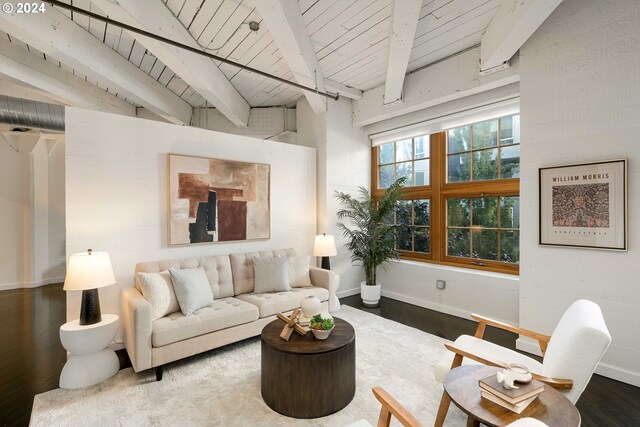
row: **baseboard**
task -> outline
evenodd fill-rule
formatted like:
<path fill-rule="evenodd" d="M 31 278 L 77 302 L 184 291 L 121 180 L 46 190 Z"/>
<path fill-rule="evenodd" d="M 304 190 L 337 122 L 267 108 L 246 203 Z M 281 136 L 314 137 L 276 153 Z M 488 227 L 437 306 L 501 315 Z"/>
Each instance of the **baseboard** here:
<path fill-rule="evenodd" d="M 381 295 L 385 297 L 403 302 L 421 307 L 447 314 L 466 319 L 471 319 L 469 312 L 465 310 L 439 304 L 429 301 L 419 299 L 405 295 L 382 289 Z"/>
<path fill-rule="evenodd" d="M 600 375 L 638 387 L 640 387 L 640 373 L 630 371 L 604 363 L 600 363 L 595 372 Z M 521 336 L 516 341 L 516 349 L 539 356 L 541 356 L 541 352 L 537 341 L 530 338 Z"/>
<path fill-rule="evenodd" d="M 64 282 L 64 278 L 53 278 L 45 280 L 33 282 L 22 282 L 14 283 L 0 284 L 0 291 L 5 290 L 19 289 L 28 288 L 34 288 L 51 284 Z"/>
<path fill-rule="evenodd" d="M 336 294 L 336 295 L 338 298 L 342 298 L 358 294 L 360 293 L 360 289 L 358 288 L 352 288 L 354 289 L 349 289 L 341 291 L 337 291 Z"/>

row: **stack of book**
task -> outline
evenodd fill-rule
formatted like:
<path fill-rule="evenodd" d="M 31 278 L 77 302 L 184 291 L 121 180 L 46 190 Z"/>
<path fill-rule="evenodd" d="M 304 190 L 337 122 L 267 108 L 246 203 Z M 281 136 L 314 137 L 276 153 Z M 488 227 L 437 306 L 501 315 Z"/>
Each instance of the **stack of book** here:
<path fill-rule="evenodd" d="M 492 375 L 478 381 L 481 388 L 481 397 L 497 404 L 509 410 L 519 414 L 544 391 L 544 384 L 534 379 L 530 382 L 525 384 L 517 383 L 518 389 L 506 389 L 497 380 L 496 375 Z"/>

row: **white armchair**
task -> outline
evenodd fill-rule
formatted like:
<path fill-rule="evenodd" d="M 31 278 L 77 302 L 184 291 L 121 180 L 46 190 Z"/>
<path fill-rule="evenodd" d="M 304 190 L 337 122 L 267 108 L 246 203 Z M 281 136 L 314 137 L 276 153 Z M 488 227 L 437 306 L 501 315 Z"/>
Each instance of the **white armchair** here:
<path fill-rule="evenodd" d="M 563 391 L 569 400 L 575 403 L 584 390 L 603 355 L 611 342 L 611 338 L 598 305 L 588 300 L 578 300 L 569 307 L 562 317 L 551 336 L 544 335 L 476 315 L 471 316 L 479 323 L 474 337 L 463 335 L 454 342 L 445 343 L 445 347 L 453 352 L 444 356 L 436 367 L 435 374 L 437 380 L 443 382 L 444 378 L 449 370 L 462 364 L 480 363 L 493 366 L 504 367 L 509 363 L 520 363 L 529 367 L 535 378 Z M 489 342 L 482 339 L 486 326 L 491 326 L 510 331 L 537 340 L 544 358 L 542 364 L 532 358 Z M 448 396 L 443 393 L 435 426 L 442 426 L 450 403 Z"/>

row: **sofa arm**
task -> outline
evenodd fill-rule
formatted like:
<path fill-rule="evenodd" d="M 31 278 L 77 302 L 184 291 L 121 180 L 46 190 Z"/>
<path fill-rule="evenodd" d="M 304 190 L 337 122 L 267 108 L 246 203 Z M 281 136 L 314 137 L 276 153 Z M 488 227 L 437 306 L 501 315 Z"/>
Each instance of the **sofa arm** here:
<path fill-rule="evenodd" d="M 151 334 L 152 330 L 151 311 L 151 305 L 142 295 L 138 290 L 133 287 L 122 291 L 120 305 L 120 317 L 123 333 L 125 346 L 135 372 L 138 372 L 152 367 L 151 358 Z"/>
<path fill-rule="evenodd" d="M 340 281 L 340 276 L 334 272 L 316 267 L 310 267 L 309 274 L 310 272 L 310 278 L 313 285 L 327 289 L 329 292 L 329 312 L 340 311 L 340 303 L 336 294 Z"/>

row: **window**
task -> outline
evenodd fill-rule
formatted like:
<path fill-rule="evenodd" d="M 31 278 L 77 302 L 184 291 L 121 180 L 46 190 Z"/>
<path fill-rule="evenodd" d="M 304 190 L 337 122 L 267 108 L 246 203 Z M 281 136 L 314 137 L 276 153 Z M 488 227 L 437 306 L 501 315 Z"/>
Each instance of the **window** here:
<path fill-rule="evenodd" d="M 407 183 L 393 219 L 397 227 L 396 243 L 402 258 L 517 274 L 519 259 L 519 185 L 520 163 L 520 115 L 512 115 L 457 127 L 429 135 L 422 135 L 383 144 L 373 148 L 372 155 L 375 160 L 372 176 L 374 198 L 379 197 L 398 177 L 407 176 Z"/>
<path fill-rule="evenodd" d="M 430 176 L 429 167 L 429 143 L 428 134 L 398 141 L 384 144 L 379 147 L 378 154 L 378 176 L 379 188 L 388 188 L 394 181 L 403 176 L 407 177 L 407 186 L 420 186 L 429 185 Z"/>

